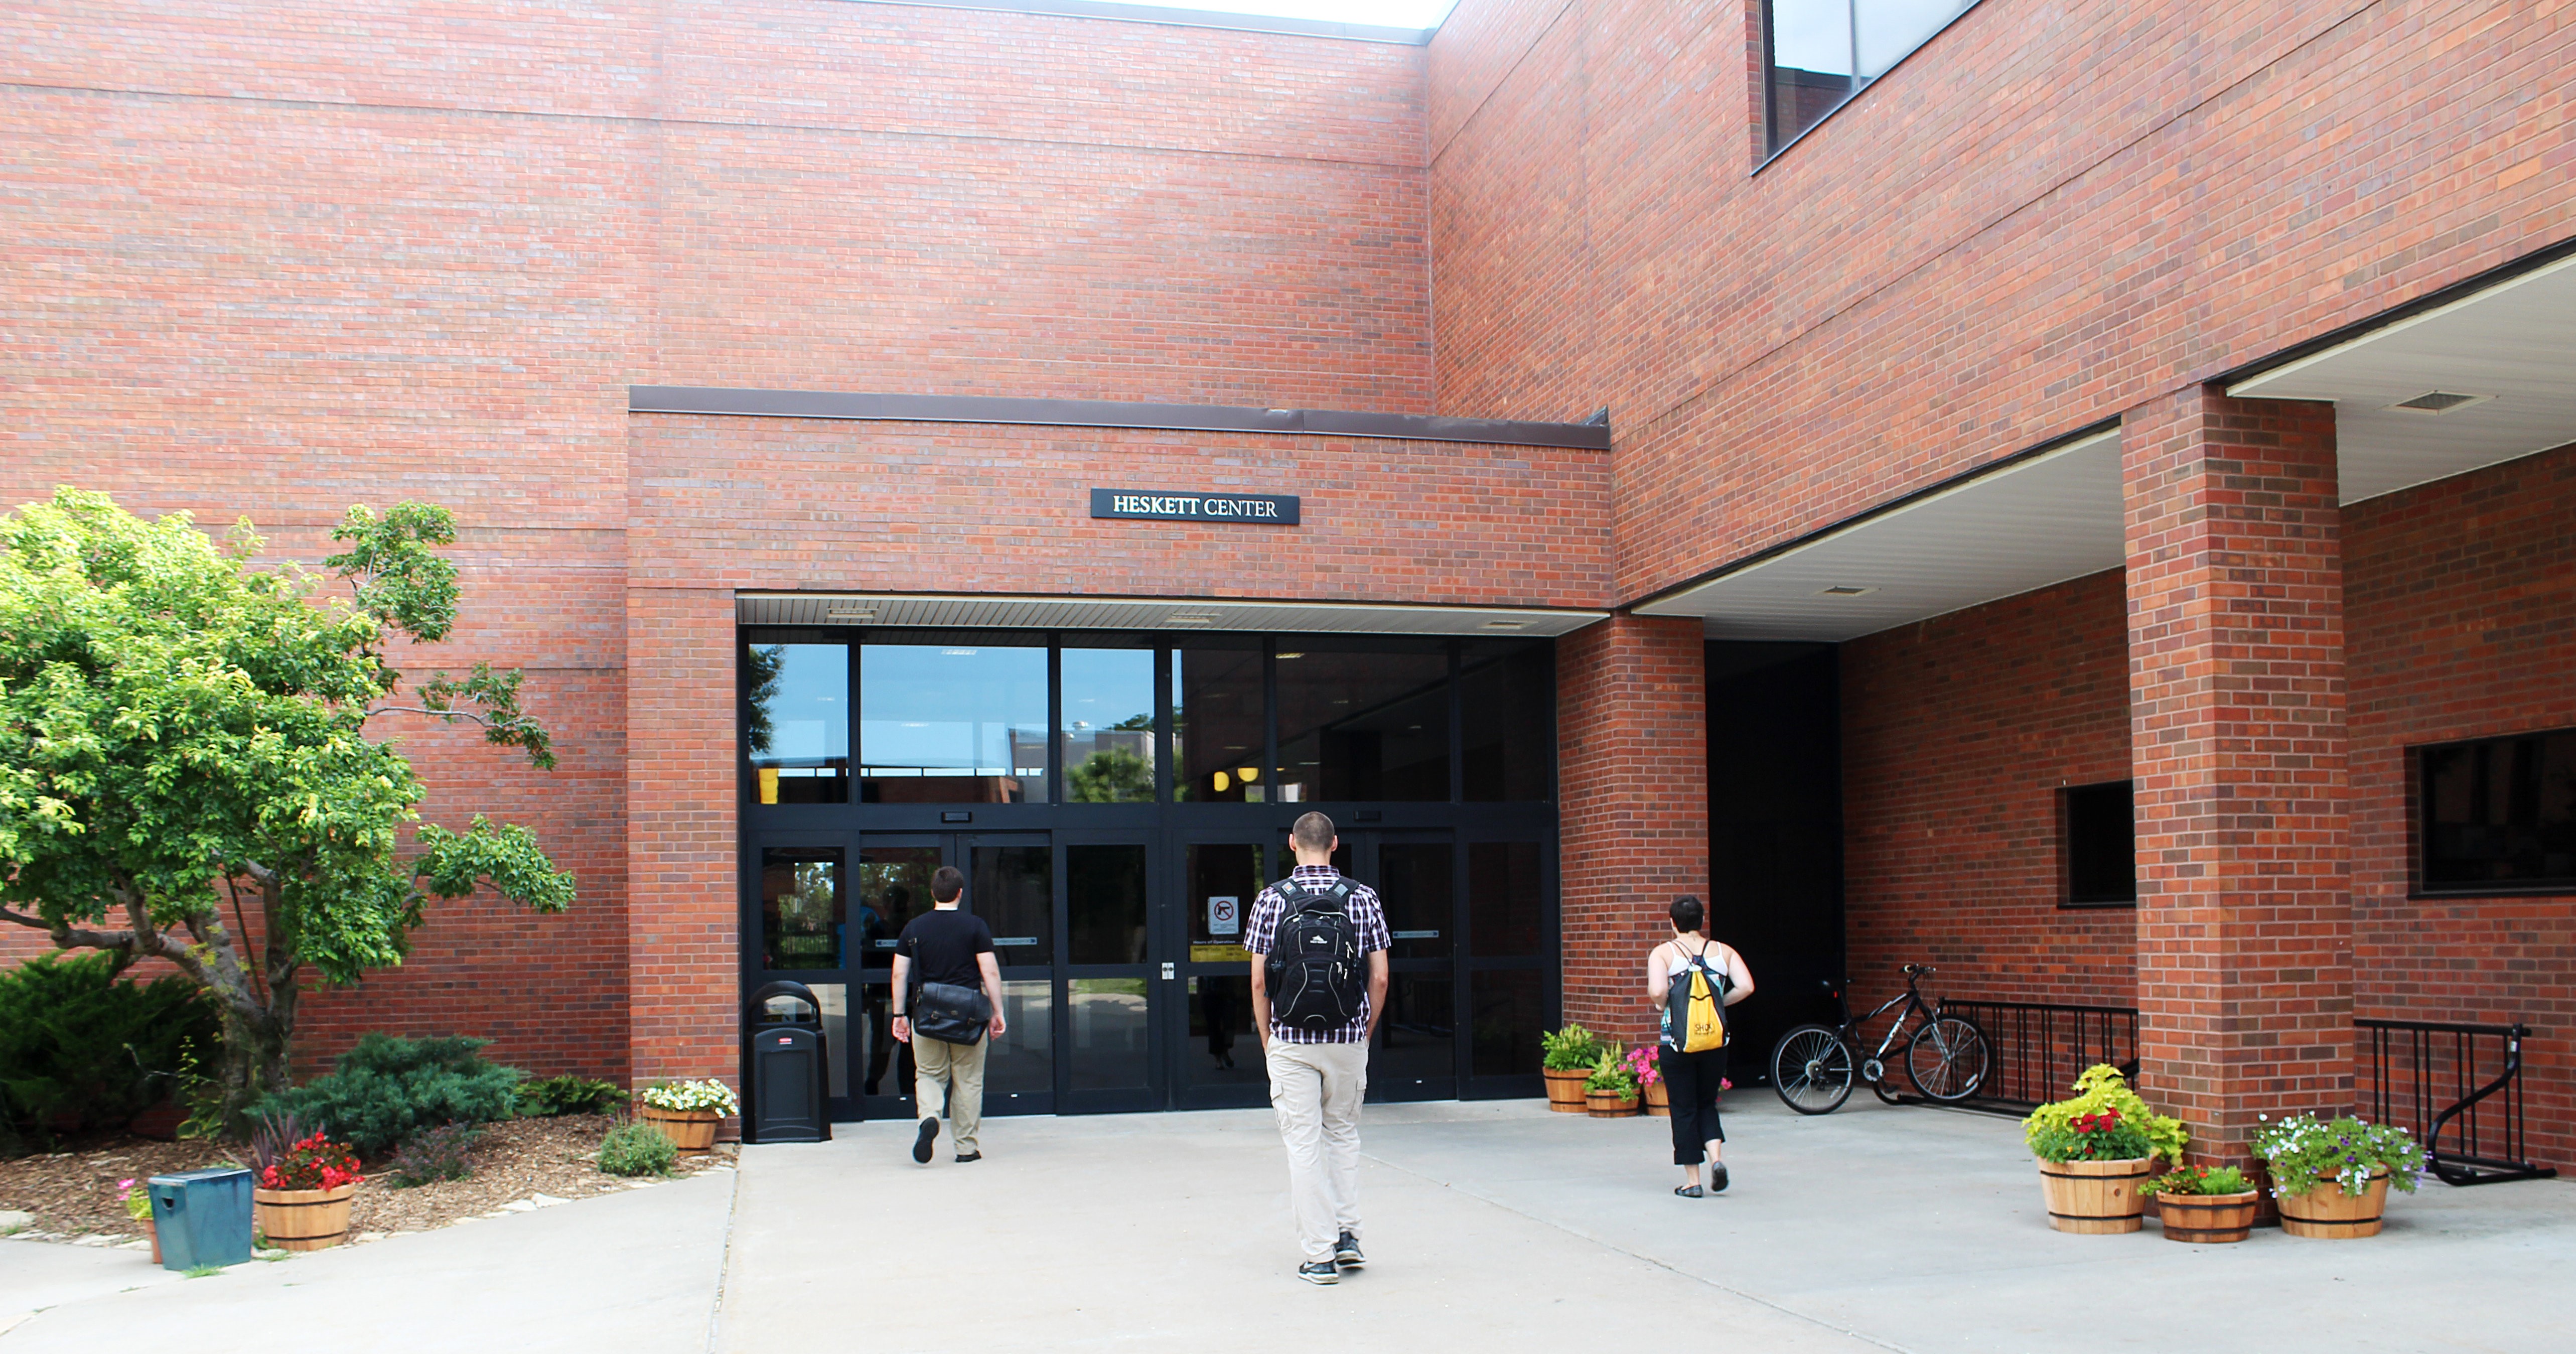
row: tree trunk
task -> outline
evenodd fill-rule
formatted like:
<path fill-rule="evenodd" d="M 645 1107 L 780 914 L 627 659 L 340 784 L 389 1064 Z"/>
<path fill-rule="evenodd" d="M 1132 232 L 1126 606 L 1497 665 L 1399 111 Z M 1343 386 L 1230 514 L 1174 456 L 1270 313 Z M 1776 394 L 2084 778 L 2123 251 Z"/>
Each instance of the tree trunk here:
<path fill-rule="evenodd" d="M 288 1066 L 291 1023 L 271 1010 L 247 1013 L 231 1002 L 224 1003 L 224 1056 L 220 1081 L 222 1089 L 222 1117 L 226 1138 L 245 1139 L 252 1125 L 251 1107 L 266 1095 L 291 1088 Z"/>

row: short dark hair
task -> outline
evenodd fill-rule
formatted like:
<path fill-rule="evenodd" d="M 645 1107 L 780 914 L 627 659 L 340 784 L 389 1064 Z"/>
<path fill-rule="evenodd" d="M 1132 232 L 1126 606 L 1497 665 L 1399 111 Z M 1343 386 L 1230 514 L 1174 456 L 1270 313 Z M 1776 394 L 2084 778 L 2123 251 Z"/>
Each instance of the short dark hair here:
<path fill-rule="evenodd" d="M 1335 826 L 1328 816 L 1318 811 L 1310 811 L 1297 818 L 1291 829 L 1291 838 L 1294 846 L 1311 851 L 1330 850 L 1336 838 Z"/>
<path fill-rule="evenodd" d="M 1668 910 L 1673 925 L 1680 932 L 1700 931 L 1705 921 L 1706 911 L 1701 899 L 1694 895 L 1682 895 L 1673 900 Z"/>
<path fill-rule="evenodd" d="M 956 901 L 965 888 L 965 878 L 961 871 L 952 866 L 942 866 L 932 874 L 930 885 L 931 895 L 935 903 L 944 904 Z"/>

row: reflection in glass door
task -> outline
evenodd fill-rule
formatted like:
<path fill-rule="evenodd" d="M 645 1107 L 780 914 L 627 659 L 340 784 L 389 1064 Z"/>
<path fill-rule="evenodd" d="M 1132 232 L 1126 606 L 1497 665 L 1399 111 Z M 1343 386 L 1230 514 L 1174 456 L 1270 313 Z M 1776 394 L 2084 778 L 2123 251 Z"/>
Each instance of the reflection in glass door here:
<path fill-rule="evenodd" d="M 1180 969 L 1187 1007 L 1175 1022 L 1176 1105 L 1183 1108 L 1250 1107 L 1268 1102 L 1267 1072 L 1253 1024 L 1248 950 L 1242 948 L 1247 917 L 1257 895 L 1269 880 L 1264 874 L 1265 847 L 1253 843 L 1216 841 L 1183 844 L 1178 931 L 1187 945 Z"/>
<path fill-rule="evenodd" d="M 1063 1107 L 1071 1112 L 1162 1109 L 1164 1093 L 1152 1012 L 1165 984 L 1152 962 L 1149 848 L 1140 840 L 1065 844 L 1059 848 L 1064 864 L 1067 942 L 1064 987 Z"/>
<path fill-rule="evenodd" d="M 1456 988 L 1452 958 L 1456 936 L 1453 846 L 1447 840 L 1374 840 L 1375 878 L 1391 937 L 1389 990 L 1369 1068 L 1371 1096 L 1393 1100 L 1447 1099 L 1456 1097 Z"/>

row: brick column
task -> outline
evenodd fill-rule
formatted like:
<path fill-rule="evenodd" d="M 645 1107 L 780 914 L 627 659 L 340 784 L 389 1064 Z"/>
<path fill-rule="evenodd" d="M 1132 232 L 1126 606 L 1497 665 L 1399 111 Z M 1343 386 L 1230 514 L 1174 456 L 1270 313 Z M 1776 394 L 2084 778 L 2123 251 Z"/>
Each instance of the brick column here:
<path fill-rule="evenodd" d="M 2195 386 L 2129 412 L 2123 428 L 2133 775 L 2136 783 L 2141 1090 L 2150 1102 L 2188 1121 L 2197 1158 L 2242 1162 L 2259 1113 L 2349 1111 L 2354 1080 L 2343 600 L 2333 412 L 2329 404 L 2232 400 Z"/>
<path fill-rule="evenodd" d="M 734 601 L 730 590 L 632 586 L 628 596 L 628 736 L 629 966 L 632 1073 L 639 1084 L 663 1078 L 737 1078 L 738 918 Z"/>
<path fill-rule="evenodd" d="M 1561 926 L 1564 1017 L 1633 1043 L 1653 1036 L 1653 1023 L 1642 993 L 1643 956 L 1670 932 L 1664 909 L 1677 893 L 1708 894 L 1705 639 L 1698 619 L 1621 616 L 1591 626 L 1560 642 L 1558 657 Z"/>

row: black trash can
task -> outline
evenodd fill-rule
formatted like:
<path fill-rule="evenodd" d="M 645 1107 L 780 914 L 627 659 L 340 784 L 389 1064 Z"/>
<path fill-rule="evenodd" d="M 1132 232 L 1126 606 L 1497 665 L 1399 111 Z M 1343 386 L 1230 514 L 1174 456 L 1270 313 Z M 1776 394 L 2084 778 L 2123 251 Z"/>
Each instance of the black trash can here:
<path fill-rule="evenodd" d="M 822 1005 L 811 990 L 801 983 L 782 980 L 766 983 L 751 996 L 744 1013 L 743 1068 L 747 1092 L 742 1131 L 746 1143 L 820 1142 L 831 1139 L 827 1091 L 827 1041 L 822 1028 Z"/>

